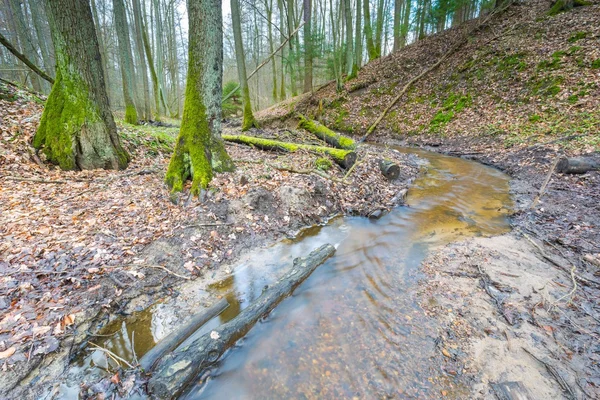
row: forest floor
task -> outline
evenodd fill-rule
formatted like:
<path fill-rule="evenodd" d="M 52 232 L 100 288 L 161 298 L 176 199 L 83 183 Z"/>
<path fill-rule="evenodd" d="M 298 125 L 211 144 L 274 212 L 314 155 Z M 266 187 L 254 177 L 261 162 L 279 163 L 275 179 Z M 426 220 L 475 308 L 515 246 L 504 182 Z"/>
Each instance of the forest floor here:
<path fill-rule="evenodd" d="M 190 198 L 185 190 L 174 203 L 163 181 L 178 129 L 176 125 L 165 124 L 137 126 L 118 124 L 125 146 L 133 157 L 125 171 L 103 171 L 64 172 L 43 162 L 43 155 L 36 155 L 30 144 L 43 109 L 35 97 L 11 87 L 0 86 L 1 145 L 0 150 L 0 267 L 0 363 L 2 367 L 0 397 L 21 383 L 10 396 L 22 391 L 36 397 L 32 388 L 42 375 L 55 374 L 77 355 L 79 347 L 114 319 L 128 312 L 131 299 L 139 310 L 177 291 L 179 284 L 225 270 L 244 252 L 284 237 L 293 237 L 301 227 L 323 223 L 335 215 L 379 215 L 402 202 L 408 185 L 418 172 L 416 157 L 364 145 L 357 152 L 359 162 L 350 174 L 334 163 L 314 166 L 319 156 L 308 152 L 284 153 L 265 152 L 242 145 L 227 144 L 227 151 L 238 166 L 234 172 L 217 175 L 201 198 Z M 252 130 L 251 135 L 324 145 L 310 134 L 292 129 Z M 380 173 L 377 160 L 382 157 L 394 161 L 401 166 L 401 178 L 390 182 Z M 224 133 L 239 134 L 239 128 L 226 124 Z M 289 168 L 304 171 L 300 173 L 287 172 Z"/>

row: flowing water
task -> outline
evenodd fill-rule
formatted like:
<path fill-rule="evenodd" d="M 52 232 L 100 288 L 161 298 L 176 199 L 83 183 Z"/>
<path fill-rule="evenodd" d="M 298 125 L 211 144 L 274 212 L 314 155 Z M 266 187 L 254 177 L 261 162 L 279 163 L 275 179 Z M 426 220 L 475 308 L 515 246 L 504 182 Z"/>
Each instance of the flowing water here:
<path fill-rule="evenodd" d="M 225 280 L 212 285 L 206 292 L 220 293 L 229 300 L 230 308 L 203 328 L 205 332 L 234 317 L 290 266 L 292 258 L 304 255 L 324 243 L 331 243 L 337 246 L 336 255 L 321 266 L 262 322 L 258 324 L 207 374 L 201 377 L 183 398 L 228 399 L 308 398 L 394 398 L 398 397 L 439 398 L 439 388 L 452 386 L 432 361 L 439 332 L 436 322 L 425 315 L 418 305 L 419 295 L 420 263 L 431 251 L 452 241 L 477 235 L 498 235 L 510 230 L 506 216 L 511 206 L 507 176 L 498 171 L 474 162 L 414 149 L 398 148 L 402 152 L 415 153 L 428 161 L 427 173 L 416 180 L 409 192 L 408 207 L 398 207 L 378 221 L 355 217 L 337 218 L 324 227 L 314 227 L 304 231 L 299 237 L 248 254 Z M 139 357 L 173 326 L 169 319 L 176 319 L 168 306 L 158 306 L 139 314 L 136 321 L 121 321 L 114 337 L 104 341 L 104 345 L 123 357 L 131 358 L 131 335 L 135 331 L 134 349 Z M 457 385 L 453 394 L 458 397 L 464 389 Z"/>

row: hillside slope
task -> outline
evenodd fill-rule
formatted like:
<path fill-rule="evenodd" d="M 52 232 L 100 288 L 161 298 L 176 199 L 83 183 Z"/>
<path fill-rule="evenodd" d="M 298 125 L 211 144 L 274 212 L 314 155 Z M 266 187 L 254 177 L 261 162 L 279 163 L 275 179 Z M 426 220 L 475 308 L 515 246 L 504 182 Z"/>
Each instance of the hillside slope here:
<path fill-rule="evenodd" d="M 457 135 L 492 137 L 508 146 L 523 142 L 544 141 L 548 135 L 559 135 L 592 133 L 600 123 L 600 8 L 599 2 L 554 16 L 546 15 L 551 2 L 535 0 L 515 4 L 470 36 L 467 42 L 438 67 L 415 84 L 382 121 L 374 136 L 404 137 L 418 135 L 451 137 Z M 449 49 L 477 24 L 476 20 L 457 28 L 453 28 L 418 42 L 386 57 L 368 64 L 359 72 L 358 77 L 345 83 L 343 91 L 337 93 L 333 82 L 308 95 L 259 113 L 265 122 L 292 116 L 294 110 L 310 114 L 333 128 L 350 133 L 363 134 L 407 82 L 431 66 Z M 578 138 L 576 146 L 597 146 L 600 142 L 599 135 L 594 137 Z"/>

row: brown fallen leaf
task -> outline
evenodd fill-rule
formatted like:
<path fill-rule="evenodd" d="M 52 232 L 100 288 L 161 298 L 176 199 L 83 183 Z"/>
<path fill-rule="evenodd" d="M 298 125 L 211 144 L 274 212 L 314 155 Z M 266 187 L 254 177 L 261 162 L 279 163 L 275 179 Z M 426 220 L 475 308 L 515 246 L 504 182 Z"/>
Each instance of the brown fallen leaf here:
<path fill-rule="evenodd" d="M 442 354 L 447 357 L 450 358 L 452 358 L 452 356 L 449 351 L 444 348 L 442 348 Z"/>
<path fill-rule="evenodd" d="M 9 358 L 10 357 L 16 352 L 16 348 L 13 346 L 2 352 L 0 352 L 0 360 L 3 359 Z"/>

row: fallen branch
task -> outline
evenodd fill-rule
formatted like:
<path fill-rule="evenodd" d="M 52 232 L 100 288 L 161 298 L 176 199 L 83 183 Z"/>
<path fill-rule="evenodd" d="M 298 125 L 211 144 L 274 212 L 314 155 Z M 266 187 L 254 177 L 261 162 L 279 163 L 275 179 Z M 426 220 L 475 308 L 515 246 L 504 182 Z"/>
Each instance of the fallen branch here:
<path fill-rule="evenodd" d="M 222 138 L 226 141 L 238 143 L 256 147 L 263 150 L 294 152 L 301 150 L 310 151 L 323 155 L 330 156 L 336 163 L 345 168 L 349 168 L 356 162 L 356 154 L 354 151 L 339 149 L 335 149 L 327 147 L 292 143 L 243 135 L 222 135 Z"/>
<path fill-rule="evenodd" d="M 128 368 L 132 369 L 135 367 L 126 360 L 120 357 L 111 351 L 92 342 L 88 342 L 89 344 L 93 346 L 97 349 L 103 352 L 104 352 L 110 357 L 120 366 L 120 362 L 124 363 Z"/>
<path fill-rule="evenodd" d="M 335 249 L 331 244 L 326 244 L 311 252 L 307 258 L 298 258 L 294 260 L 292 269 L 274 284 L 264 291 L 261 296 L 231 320 L 223 324 L 211 332 L 177 349 L 172 353 L 162 358 L 156 368 L 155 373 L 150 379 L 148 385 L 149 392 L 157 398 L 166 399 L 174 398 L 180 394 L 184 388 L 204 370 L 217 362 L 223 353 L 248 332 L 259 320 L 265 316 L 280 302 L 286 297 L 318 267 L 335 253 Z"/>
<path fill-rule="evenodd" d="M 148 267 L 153 268 L 160 269 L 172 275 L 180 278 L 186 280 L 191 280 L 191 278 L 186 276 L 181 275 L 174 272 L 163 266 L 157 265 L 143 265 L 144 267 Z"/>
<path fill-rule="evenodd" d="M 150 371 L 155 364 L 159 360 L 168 353 L 172 351 L 186 339 L 191 336 L 201 327 L 207 322 L 222 313 L 229 305 L 226 299 L 224 298 L 208 308 L 196 314 L 183 326 L 164 338 L 142 357 L 139 364 L 143 371 Z"/>
<path fill-rule="evenodd" d="M 50 83 L 54 85 L 54 79 L 50 77 L 50 76 L 40 69 L 23 54 L 18 51 L 1 33 L 0 35 L 0 44 L 4 45 L 11 53 L 26 65 L 33 71 L 41 77 Z"/>
<path fill-rule="evenodd" d="M 480 23 L 473 28 L 448 50 L 438 61 L 428 68 L 423 71 L 418 75 L 407 82 L 398 94 L 379 116 L 376 120 L 368 129 L 366 133 L 359 142 L 364 142 L 368 137 L 376 128 L 383 119 L 388 113 L 404 95 L 412 85 L 428 74 L 436 69 L 451 55 L 460 48 L 463 44 L 467 42 L 472 33 L 473 33 L 487 23 L 492 17 L 508 8 L 512 4 L 512 0 L 509 0 L 505 6 L 497 8 L 491 13 Z"/>
<path fill-rule="evenodd" d="M 301 114 L 298 114 L 300 121 L 298 127 L 302 128 L 314 134 L 314 135 L 328 144 L 339 149 L 352 150 L 356 149 L 356 144 L 353 139 L 339 134 L 316 121 L 308 119 Z"/>
<path fill-rule="evenodd" d="M 530 207 L 530 210 L 534 208 L 537 204 L 545 192 L 546 188 L 557 165 L 559 163 L 560 157 L 556 157 L 543 183 L 538 194 L 534 199 Z"/>

